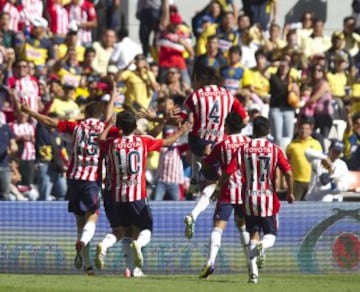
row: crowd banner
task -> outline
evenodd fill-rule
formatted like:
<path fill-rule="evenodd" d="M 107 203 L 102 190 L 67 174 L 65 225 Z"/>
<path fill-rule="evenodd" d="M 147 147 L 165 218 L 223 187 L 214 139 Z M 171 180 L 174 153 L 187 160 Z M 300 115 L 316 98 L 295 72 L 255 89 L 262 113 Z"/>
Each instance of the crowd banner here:
<path fill-rule="evenodd" d="M 360 265 L 360 203 L 341 203 L 297 202 L 291 205 L 283 201 L 279 217 L 279 231 L 275 246 L 267 252 L 264 272 L 273 273 L 331 274 L 338 273 L 358 273 Z M 74 216 L 67 212 L 67 202 L 9 202 L 1 201 L 0 206 L 0 273 L 72 274 L 79 273 L 73 266 L 75 251 L 76 230 Z M 194 237 L 190 240 L 185 238 L 183 218 L 193 207 L 196 202 L 151 202 L 154 225 L 152 241 L 144 250 L 144 273 L 149 274 L 198 274 L 206 261 L 210 233 L 212 228 L 213 203 L 197 220 Z M 223 235 L 222 244 L 217 258 L 216 273 L 247 273 L 244 256 L 240 243 L 239 234 L 231 217 L 229 224 Z M 107 254 L 105 269 L 98 273 L 111 274 L 122 274 L 124 269 L 124 261 L 121 249 L 121 244 L 117 243 Z M 91 248 L 91 256 L 94 260 L 96 244 L 111 230 L 102 209 Z"/>

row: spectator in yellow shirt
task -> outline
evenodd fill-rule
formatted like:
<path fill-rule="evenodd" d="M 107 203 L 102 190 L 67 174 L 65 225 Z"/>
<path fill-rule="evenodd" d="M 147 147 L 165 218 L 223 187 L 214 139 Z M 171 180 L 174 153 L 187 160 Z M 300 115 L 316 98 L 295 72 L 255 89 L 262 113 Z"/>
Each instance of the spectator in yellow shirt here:
<path fill-rule="evenodd" d="M 346 114 L 344 110 L 344 104 L 347 104 L 345 89 L 349 82 L 348 77 L 345 71 L 347 64 L 346 56 L 341 54 L 337 54 L 334 58 L 334 62 L 335 68 L 334 72 L 327 72 L 327 79 L 329 83 L 331 94 L 335 103 L 336 101 L 335 108 L 335 114 L 334 118 L 337 118 L 345 120 L 346 118 Z"/>
<path fill-rule="evenodd" d="M 251 96 L 252 102 L 259 104 L 261 106 L 263 106 L 263 103 L 268 103 L 270 97 L 269 93 L 270 93 L 269 77 L 266 73 L 266 69 L 267 61 L 265 52 L 260 49 L 256 51 L 255 56 L 257 65 L 248 72 L 251 74 L 245 74 L 243 82 L 243 86 L 247 88 L 251 91 Z"/>
<path fill-rule="evenodd" d="M 49 113 L 55 113 L 58 118 L 67 120 L 70 119 L 77 119 L 79 118 L 80 110 L 79 106 L 74 102 L 73 98 L 75 91 L 75 87 L 69 84 L 64 84 L 63 86 L 63 90 L 60 95 L 53 99 L 52 103 L 49 109 Z"/>
<path fill-rule="evenodd" d="M 314 122 L 312 118 L 305 118 L 299 121 L 297 137 L 289 144 L 286 150 L 287 155 L 290 163 L 292 167 L 294 180 L 294 194 L 297 201 L 303 200 L 309 188 L 309 184 L 311 180 L 311 166 L 305 155 L 305 151 L 308 149 L 314 149 L 312 150 L 322 151 L 321 144 L 311 136 L 313 129 Z"/>
<path fill-rule="evenodd" d="M 85 48 L 79 43 L 78 38 L 78 31 L 76 30 L 69 30 L 69 31 L 66 36 L 65 39 L 64 43 L 60 44 L 55 50 L 56 54 L 55 55 L 56 60 L 58 60 L 64 57 L 67 53 L 69 49 L 75 49 L 76 53 L 77 61 L 80 62 L 78 63 L 83 62 L 84 58 Z"/>
<path fill-rule="evenodd" d="M 233 12 L 227 12 L 222 15 L 221 24 L 212 24 L 207 27 L 205 31 L 201 34 L 197 43 L 196 54 L 199 55 L 206 53 L 206 48 L 207 40 L 210 35 L 216 35 L 219 39 L 219 47 L 222 52 L 225 53 L 227 52 L 229 48 L 235 45 L 238 45 L 238 35 L 235 29 L 235 16 Z"/>
<path fill-rule="evenodd" d="M 135 60 L 136 70 L 134 71 L 127 70 L 120 73 L 120 80 L 124 82 L 126 86 L 126 97 L 125 104 L 130 107 L 135 109 L 137 111 L 141 108 L 148 108 L 150 104 L 154 91 L 158 91 L 160 88 L 159 84 L 156 81 L 154 75 L 150 70 L 147 62 L 144 55 L 136 55 Z"/>

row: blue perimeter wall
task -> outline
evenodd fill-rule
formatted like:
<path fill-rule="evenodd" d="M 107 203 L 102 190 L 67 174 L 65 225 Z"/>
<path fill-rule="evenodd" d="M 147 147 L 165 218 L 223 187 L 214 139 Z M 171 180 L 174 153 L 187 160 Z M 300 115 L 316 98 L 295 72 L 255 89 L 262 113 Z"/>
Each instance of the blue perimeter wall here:
<path fill-rule="evenodd" d="M 275 247 L 268 251 L 264 272 L 273 273 L 359 273 L 360 259 L 360 203 L 321 203 L 299 202 L 289 205 L 284 201 L 279 218 L 279 232 Z M 0 202 L 0 273 L 22 273 L 67 274 L 76 272 L 73 263 L 76 234 L 74 215 L 67 213 L 67 202 Z M 196 202 L 151 202 L 154 221 L 153 237 L 151 242 L 144 250 L 145 265 L 143 270 L 147 274 L 197 274 L 206 262 L 207 250 L 212 225 L 213 203 L 198 219 L 193 240 L 184 239 L 184 229 L 183 218 L 193 207 Z M 223 235 L 222 245 L 217 260 L 216 273 L 247 273 L 243 252 L 240 245 L 238 233 L 231 218 L 227 229 Z M 121 244 L 117 243 L 108 253 L 104 274 L 123 274 L 124 262 L 122 257 Z M 102 209 L 91 249 L 91 257 L 95 258 L 95 245 L 111 230 Z"/>

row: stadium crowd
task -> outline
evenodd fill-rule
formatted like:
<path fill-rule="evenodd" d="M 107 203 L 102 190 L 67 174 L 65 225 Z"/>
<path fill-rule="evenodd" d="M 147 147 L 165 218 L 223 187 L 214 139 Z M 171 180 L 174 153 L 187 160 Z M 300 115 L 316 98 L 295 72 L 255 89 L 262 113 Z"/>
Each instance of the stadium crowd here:
<path fill-rule="evenodd" d="M 284 149 L 289 159 L 294 174 L 294 193 L 297 200 L 322 200 L 328 193 L 347 190 L 350 184 L 345 182 L 348 171 L 360 171 L 360 36 L 357 32 L 359 6 L 353 5 L 354 16 L 345 17 L 342 25 L 328 37 L 324 29 L 325 23 L 310 11 L 304 11 L 298 23 L 288 23 L 282 28 L 276 22 L 278 0 L 248 1 L 213 0 L 194 16 L 191 24 L 185 23 L 178 8 L 167 0 L 138 0 L 137 17 L 140 23 L 139 28 L 140 43 L 134 42 L 129 36 L 128 30 L 120 25 L 118 9 L 121 0 L 93 2 L 86 0 L 0 0 L 0 7 L 0 150 L 0 200 L 64 200 L 67 188 L 65 172 L 69 166 L 69 158 L 72 152 L 71 137 L 37 122 L 26 113 L 16 110 L 14 100 L 27 104 L 31 110 L 61 120 L 79 120 L 84 118 L 84 107 L 92 101 L 98 101 L 106 105 L 110 100 L 115 85 L 114 112 L 130 109 L 137 113 L 138 134 L 156 133 L 160 126 L 163 138 L 170 137 L 179 127 L 168 121 L 175 115 L 181 115 L 186 97 L 193 92 L 191 80 L 193 67 L 212 67 L 222 79 L 221 85 L 231 92 L 248 112 L 242 134 L 252 137 L 252 120 L 260 114 L 269 118 L 271 127 L 269 139 Z M 192 167 L 188 141 L 183 137 L 174 145 L 161 148 L 160 153 L 151 153 L 148 158 L 147 171 L 149 194 L 154 200 L 172 200 L 193 199 L 191 188 Z M 106 23 L 96 15 L 101 4 L 106 5 Z M 287 189 L 285 180 L 279 175 L 277 189 Z M 95 31 L 100 21 L 105 23 L 105 29 L 96 37 Z"/>

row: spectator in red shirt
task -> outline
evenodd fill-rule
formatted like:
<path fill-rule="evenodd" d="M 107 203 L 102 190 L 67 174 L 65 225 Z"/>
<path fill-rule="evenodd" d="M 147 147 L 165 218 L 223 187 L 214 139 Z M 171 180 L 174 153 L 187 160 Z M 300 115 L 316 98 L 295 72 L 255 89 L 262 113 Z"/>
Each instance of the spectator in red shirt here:
<path fill-rule="evenodd" d="M 157 43 L 159 51 L 160 81 L 165 82 L 168 75 L 168 70 L 173 67 L 177 68 L 181 71 L 182 79 L 185 83 L 190 84 L 190 79 L 187 68 L 186 62 L 184 56 L 184 52 L 187 51 L 192 57 L 194 54 L 191 42 L 191 35 L 183 29 L 183 19 L 178 12 L 170 12 L 168 0 L 164 0 L 162 8 L 163 12 L 160 22 L 160 30 Z"/>
<path fill-rule="evenodd" d="M 69 16 L 69 21 L 71 26 L 74 22 L 79 28 L 79 39 L 82 44 L 86 47 L 91 46 L 92 42 L 92 37 L 91 30 L 97 26 L 97 15 L 93 4 L 87 0 L 72 0 L 70 4 L 66 6 Z"/>

